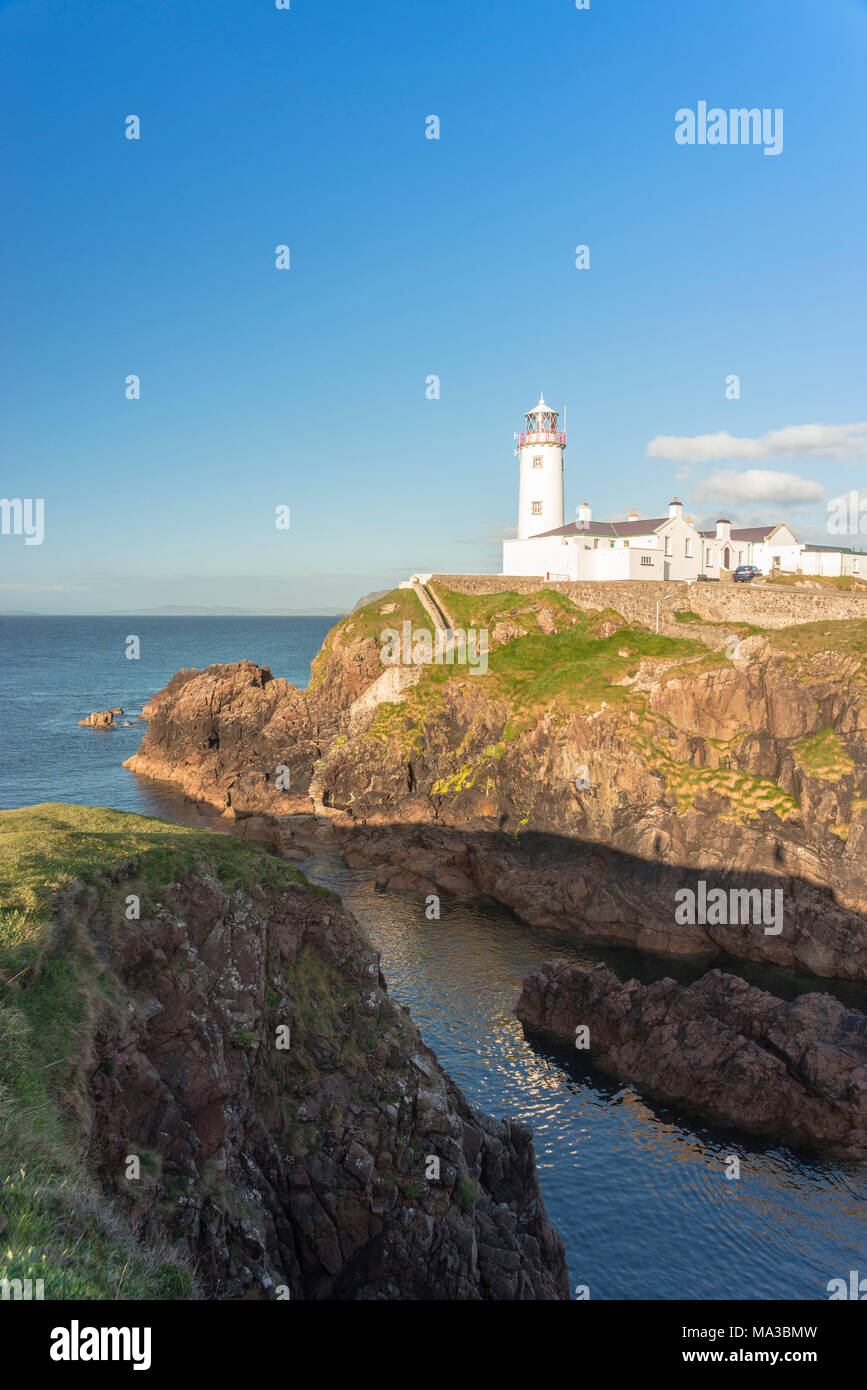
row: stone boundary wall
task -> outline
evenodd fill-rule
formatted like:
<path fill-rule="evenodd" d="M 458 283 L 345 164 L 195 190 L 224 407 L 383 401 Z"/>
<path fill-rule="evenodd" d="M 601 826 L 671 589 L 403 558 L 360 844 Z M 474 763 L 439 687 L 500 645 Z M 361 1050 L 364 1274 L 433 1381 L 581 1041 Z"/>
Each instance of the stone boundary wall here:
<path fill-rule="evenodd" d="M 655 628 L 657 605 L 660 601 L 660 631 L 688 634 L 686 625 L 673 622 L 673 610 L 691 610 L 706 622 L 749 622 L 763 628 L 778 629 L 800 623 L 858 618 L 867 619 L 867 594 L 820 590 L 803 590 L 773 585 L 663 581 L 605 581 L 597 582 L 547 581 L 531 577 L 488 575 L 433 574 L 429 583 L 466 594 L 489 594 L 508 591 L 526 594 L 548 588 L 563 593 L 583 609 L 616 608 L 628 621 Z"/>

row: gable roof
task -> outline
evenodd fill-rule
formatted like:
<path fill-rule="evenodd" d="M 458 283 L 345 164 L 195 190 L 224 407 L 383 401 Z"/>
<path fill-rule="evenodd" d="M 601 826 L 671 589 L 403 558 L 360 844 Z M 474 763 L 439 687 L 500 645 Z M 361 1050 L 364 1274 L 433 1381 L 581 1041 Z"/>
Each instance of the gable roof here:
<path fill-rule="evenodd" d="M 591 521 L 584 526 L 575 522 L 535 535 L 531 538 L 559 536 L 577 536 L 584 535 L 590 537 L 626 538 L 653 534 L 671 519 L 667 516 L 662 518 L 612 523 Z"/>
<path fill-rule="evenodd" d="M 769 526 L 761 526 L 745 528 L 731 528 L 730 533 L 731 540 L 736 541 L 759 543 L 769 538 L 783 523 L 776 523 Z M 701 531 L 701 536 L 706 539 L 715 540 L 724 538 L 717 537 L 716 531 Z"/>

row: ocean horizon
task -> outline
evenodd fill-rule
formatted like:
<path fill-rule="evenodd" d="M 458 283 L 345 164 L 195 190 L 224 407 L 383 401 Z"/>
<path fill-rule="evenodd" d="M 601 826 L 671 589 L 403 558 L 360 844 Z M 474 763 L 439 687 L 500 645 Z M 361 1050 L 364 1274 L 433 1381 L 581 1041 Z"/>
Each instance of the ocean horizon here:
<path fill-rule="evenodd" d="M 146 616 L 129 614 L 66 618 L 45 615 L 0 617 L 0 660 L 4 672 L 0 696 L 0 738 L 3 748 L 0 770 L 0 810 L 47 801 L 104 806 L 144 814 L 167 814 L 165 799 L 156 788 L 121 766 L 138 748 L 146 727 L 138 720 L 143 707 L 180 669 L 203 669 L 213 664 L 252 660 L 303 690 L 310 680 L 310 664 L 337 617 Z M 79 728 L 78 721 L 94 711 L 121 706 L 124 712 L 112 729 Z M 129 636 L 139 637 L 140 657 L 129 658 L 125 655 Z"/>

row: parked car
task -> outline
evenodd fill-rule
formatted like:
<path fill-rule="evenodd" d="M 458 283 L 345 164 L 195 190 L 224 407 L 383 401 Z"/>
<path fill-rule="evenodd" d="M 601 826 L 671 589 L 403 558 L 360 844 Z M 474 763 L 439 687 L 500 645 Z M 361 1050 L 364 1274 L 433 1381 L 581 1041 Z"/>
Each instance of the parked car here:
<path fill-rule="evenodd" d="M 750 582 L 756 578 L 761 577 L 762 572 L 757 566 L 748 564 L 738 566 L 733 573 L 733 582 Z"/>

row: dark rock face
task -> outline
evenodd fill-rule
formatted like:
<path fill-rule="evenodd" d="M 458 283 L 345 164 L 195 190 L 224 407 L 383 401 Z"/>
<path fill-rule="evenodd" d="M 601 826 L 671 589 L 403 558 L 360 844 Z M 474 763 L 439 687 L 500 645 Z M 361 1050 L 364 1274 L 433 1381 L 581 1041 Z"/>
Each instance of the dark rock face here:
<path fill-rule="evenodd" d="M 207 1295 L 227 1298 L 553 1300 L 569 1297 L 563 1246 L 543 1211 L 529 1128 L 494 1121 L 466 1103 L 402 1010 L 389 1000 L 376 957 L 336 898 L 301 887 L 230 889 L 204 866 L 164 891 L 165 902 L 143 912 L 140 921 L 119 927 L 128 883 L 81 891 L 68 910 L 79 934 L 87 933 L 106 966 L 117 1005 L 99 1018 L 94 1035 L 84 1130 L 92 1167 L 142 1235 L 158 1234 L 183 1243 L 195 1261 Z M 141 1178 L 127 1176 L 130 1155 L 141 1158 Z"/>
<path fill-rule="evenodd" d="M 808 994 L 789 1004 L 715 969 L 686 989 L 667 978 L 645 987 L 635 980 L 623 983 L 603 965 L 592 971 L 553 960 L 526 978 L 516 1011 L 525 1027 L 574 1046 L 579 1025 L 589 1028 L 589 1055 L 599 1068 L 646 1090 L 648 1094 L 698 1114 L 711 1122 L 734 1126 L 759 1135 L 770 1134 L 846 1157 L 867 1158 L 867 1017 L 824 994 Z"/>
<path fill-rule="evenodd" d="M 138 753 L 125 764 L 137 773 L 179 782 L 189 797 L 206 801 L 235 816 L 265 811 L 276 815 L 309 808 L 307 789 L 317 752 L 316 733 L 304 696 L 284 680 L 274 678 L 269 669 L 244 660 L 230 665 L 182 671 L 142 710 L 149 727 Z"/>
<path fill-rule="evenodd" d="M 381 885 L 395 891 L 429 892 L 436 890 L 468 901 L 485 895 L 509 906 L 523 921 L 595 940 L 668 955 L 710 960 L 721 955 L 758 962 L 770 962 L 819 976 L 867 980 L 867 927 L 862 916 L 838 904 L 823 888 L 790 875 L 763 873 L 751 869 L 701 872 L 681 865 L 661 864 L 568 836 L 525 833 L 518 837 L 473 826 L 461 830 L 447 825 L 360 823 L 344 816 L 334 822 L 343 854 L 353 867 L 372 869 Z M 720 888 L 783 892 L 783 931 L 768 935 L 759 922 L 679 923 L 676 919 L 676 893 L 686 887 L 695 892 L 699 879 Z"/>

